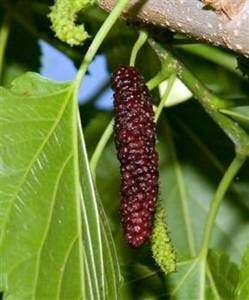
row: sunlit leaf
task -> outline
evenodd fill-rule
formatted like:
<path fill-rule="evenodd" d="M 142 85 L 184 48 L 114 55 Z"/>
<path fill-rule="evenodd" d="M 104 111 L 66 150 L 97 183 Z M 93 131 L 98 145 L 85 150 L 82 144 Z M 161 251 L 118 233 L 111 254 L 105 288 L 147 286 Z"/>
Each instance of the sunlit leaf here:
<path fill-rule="evenodd" d="M 76 127 L 76 103 L 73 97 L 71 85 L 52 82 L 33 73 L 29 73 L 15 80 L 10 90 L 0 89 L 0 133 L 2 138 L 0 146 L 1 156 L 0 196 L 1 217 L 0 222 L 1 236 L 0 253 L 1 257 L 0 284 L 6 298 L 23 299 L 27 297 L 75 299 L 80 298 L 86 293 L 88 299 L 118 299 L 121 277 L 114 243 L 108 221 L 97 194 L 93 178 L 90 171 L 84 140 L 80 127 L 78 133 Z M 85 287 L 83 276 L 85 269 Z M 86 265 L 83 269 L 83 260 Z"/>
<path fill-rule="evenodd" d="M 80 194 L 82 210 L 83 236 L 85 248 L 84 247 L 84 252 L 87 274 L 87 280 L 86 280 L 88 287 L 87 292 L 87 299 L 101 299 L 105 296 L 104 271 L 103 248 L 102 242 L 100 222 L 97 199 L 94 185 L 88 161 L 83 133 L 80 130 L 80 126 L 78 126 L 79 132 L 79 151 L 80 179 L 82 189 L 80 189 Z"/>
<path fill-rule="evenodd" d="M 5 299 L 26 299 L 30 298 L 51 299 L 75 299 L 84 297 L 83 262 L 83 250 L 81 228 L 81 219 L 78 189 L 78 168 L 76 143 L 77 139 L 76 122 L 76 107 L 69 84 L 61 84 L 47 80 L 31 72 L 15 80 L 10 90 L 0 88 L 0 134 L 1 138 L 0 151 L 1 163 L 0 186 L 0 236 L 1 278 L 5 279 L 1 284 Z"/>
<path fill-rule="evenodd" d="M 83 217 L 83 236 L 85 248 L 85 260 L 87 271 L 87 299 L 104 299 L 105 296 L 108 299 L 118 299 L 121 280 L 121 276 L 115 247 L 109 223 L 96 190 L 94 180 L 90 170 L 89 162 L 87 156 L 84 138 L 79 126 L 79 144 L 80 180 L 82 189 L 81 198 Z"/>

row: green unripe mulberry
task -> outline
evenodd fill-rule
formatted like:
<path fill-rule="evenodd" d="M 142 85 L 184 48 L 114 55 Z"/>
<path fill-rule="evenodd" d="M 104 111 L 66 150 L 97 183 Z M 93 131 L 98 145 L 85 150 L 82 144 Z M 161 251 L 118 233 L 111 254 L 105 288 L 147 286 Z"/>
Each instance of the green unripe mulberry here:
<path fill-rule="evenodd" d="M 59 39 L 67 43 L 71 46 L 78 45 L 82 44 L 83 41 L 89 37 L 89 36 L 84 27 L 84 25 L 76 25 L 77 13 L 82 10 L 95 3 L 95 0 L 56 0 L 54 6 L 51 7 L 51 13 L 49 14 L 52 24 L 52 28 Z"/>
<path fill-rule="evenodd" d="M 176 256 L 174 248 L 173 248 L 165 222 L 165 216 L 164 209 L 160 206 L 158 206 L 156 212 L 154 220 L 154 224 L 152 234 L 151 240 L 151 244 L 153 256 L 155 260 L 165 274 L 167 274 L 175 271 L 176 269 Z"/>

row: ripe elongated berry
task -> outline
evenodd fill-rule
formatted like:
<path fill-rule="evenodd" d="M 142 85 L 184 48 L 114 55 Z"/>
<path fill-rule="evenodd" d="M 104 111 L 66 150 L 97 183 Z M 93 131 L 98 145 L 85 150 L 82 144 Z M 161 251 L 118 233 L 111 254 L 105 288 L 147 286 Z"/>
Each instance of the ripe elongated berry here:
<path fill-rule="evenodd" d="M 151 233 L 156 201 L 158 194 L 158 156 L 155 147 L 155 128 L 153 107 L 150 94 L 146 86 L 143 78 L 134 67 L 122 66 L 113 74 L 111 82 L 114 93 L 114 105 L 115 121 L 114 125 L 115 137 L 115 142 L 120 163 L 121 177 L 121 205 L 120 209 L 121 215 L 121 219 L 126 239 L 131 246 L 136 247 L 140 246 L 150 237 Z"/>

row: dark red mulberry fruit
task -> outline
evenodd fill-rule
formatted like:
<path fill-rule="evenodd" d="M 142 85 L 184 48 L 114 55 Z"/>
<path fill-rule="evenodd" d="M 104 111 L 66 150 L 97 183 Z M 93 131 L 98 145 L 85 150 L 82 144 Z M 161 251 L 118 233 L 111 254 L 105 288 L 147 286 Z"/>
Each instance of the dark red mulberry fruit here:
<path fill-rule="evenodd" d="M 119 159 L 121 166 L 121 218 L 126 239 L 131 246 L 138 247 L 148 240 L 151 234 L 156 201 L 158 194 L 158 156 L 155 147 L 155 128 L 153 107 L 150 94 L 146 86 L 143 78 L 134 67 L 122 66 L 113 74 L 111 82 L 114 93 L 114 103 L 115 121 L 114 125 L 115 137 L 115 142 Z"/>

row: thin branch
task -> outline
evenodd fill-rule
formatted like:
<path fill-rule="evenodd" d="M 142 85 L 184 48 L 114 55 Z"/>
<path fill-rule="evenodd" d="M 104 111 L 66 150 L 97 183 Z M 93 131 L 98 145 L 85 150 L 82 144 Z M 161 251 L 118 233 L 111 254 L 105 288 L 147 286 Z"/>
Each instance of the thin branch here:
<path fill-rule="evenodd" d="M 113 132 L 113 119 L 112 119 L 107 126 L 104 131 L 100 139 L 99 140 L 94 152 L 91 158 L 90 162 L 91 170 L 94 172 L 96 169 L 99 159 L 100 158 L 103 151 Z"/>
<path fill-rule="evenodd" d="M 141 30 L 139 33 L 139 36 L 132 50 L 131 56 L 130 59 L 130 66 L 135 66 L 135 63 L 138 52 L 143 46 L 145 43 L 148 37 L 148 35 L 146 31 Z"/>
<path fill-rule="evenodd" d="M 91 44 L 86 53 L 78 71 L 75 81 L 75 87 L 76 87 L 75 91 L 78 91 L 81 81 L 85 74 L 87 70 L 89 65 L 96 54 L 100 46 L 111 29 L 117 20 L 120 16 L 122 12 L 128 4 L 130 0 L 119 0 L 116 5 L 115 7 L 105 21 L 95 36 Z"/>
<path fill-rule="evenodd" d="M 163 95 L 160 102 L 155 114 L 155 122 L 157 122 L 166 103 L 168 101 L 169 95 L 171 91 L 176 78 L 176 74 L 174 73 L 172 73 L 172 74 L 168 80 L 168 84 L 166 90 Z"/>
<path fill-rule="evenodd" d="M 150 44 L 157 54 L 160 60 L 163 62 L 167 59 L 171 61 L 171 64 L 168 66 L 171 70 L 171 72 L 176 72 L 179 77 L 183 82 L 191 91 L 195 97 L 200 103 L 206 111 L 213 119 L 223 130 L 232 141 L 236 147 L 236 151 L 242 155 L 249 155 L 249 138 L 245 131 L 235 122 L 226 116 L 220 113 L 220 109 L 227 108 L 227 101 L 224 100 L 215 95 L 207 88 L 203 84 L 174 54 L 169 50 L 164 48 L 159 44 L 152 39 L 148 39 Z"/>

